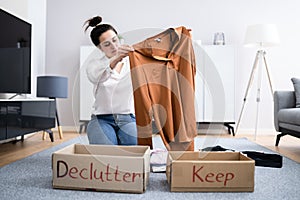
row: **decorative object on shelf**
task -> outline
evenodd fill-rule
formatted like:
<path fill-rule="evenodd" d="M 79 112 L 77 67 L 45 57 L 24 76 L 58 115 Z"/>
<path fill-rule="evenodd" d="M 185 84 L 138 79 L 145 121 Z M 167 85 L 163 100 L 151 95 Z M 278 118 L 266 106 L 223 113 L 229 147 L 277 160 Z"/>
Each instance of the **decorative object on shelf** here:
<path fill-rule="evenodd" d="M 216 32 L 214 35 L 214 39 L 213 44 L 216 45 L 225 45 L 225 34 L 222 32 Z"/>
<path fill-rule="evenodd" d="M 272 95 L 273 95 L 273 91 L 271 79 L 265 56 L 266 52 L 264 49 L 267 47 L 271 47 L 279 45 L 280 41 L 278 32 L 276 24 L 257 24 L 248 26 L 245 37 L 244 45 L 247 47 L 254 47 L 258 49 L 256 55 L 254 63 L 248 83 L 243 101 L 244 101 L 242 107 L 239 117 L 236 129 L 237 133 L 242 115 L 247 98 L 250 86 L 252 84 L 255 72 L 257 71 L 258 75 L 257 80 L 257 99 L 256 97 L 257 105 L 256 111 L 255 134 L 255 140 L 256 138 L 257 132 L 258 118 L 260 98 L 262 68 L 265 67 Z"/>
<path fill-rule="evenodd" d="M 68 96 L 68 81 L 67 77 L 57 76 L 38 76 L 37 79 L 37 97 L 49 97 L 50 99 L 54 99 L 56 104 L 56 98 L 67 98 Z M 63 137 L 62 129 L 61 128 L 58 115 L 57 108 L 56 109 L 56 117 L 57 123 L 60 139 L 64 138 Z"/>

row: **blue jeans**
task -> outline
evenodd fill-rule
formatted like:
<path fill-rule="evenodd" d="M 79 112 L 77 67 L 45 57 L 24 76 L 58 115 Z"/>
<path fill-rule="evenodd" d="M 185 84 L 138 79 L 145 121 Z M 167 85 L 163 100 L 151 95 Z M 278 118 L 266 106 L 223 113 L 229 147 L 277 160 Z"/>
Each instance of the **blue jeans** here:
<path fill-rule="evenodd" d="M 87 134 L 90 144 L 97 144 L 118 145 L 137 145 L 137 133 L 136 120 L 134 114 L 108 114 L 106 115 L 93 115 L 87 127 Z"/>

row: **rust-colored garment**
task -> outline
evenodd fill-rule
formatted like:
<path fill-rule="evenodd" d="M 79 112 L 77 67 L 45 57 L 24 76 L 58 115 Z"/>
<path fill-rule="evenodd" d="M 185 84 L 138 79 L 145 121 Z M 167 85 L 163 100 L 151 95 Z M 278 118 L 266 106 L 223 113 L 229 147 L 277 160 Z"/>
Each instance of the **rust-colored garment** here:
<path fill-rule="evenodd" d="M 168 29 L 133 46 L 135 51 L 129 53 L 132 81 L 134 93 L 135 111 L 138 134 L 138 144 L 143 145 L 149 145 L 152 149 L 152 129 L 151 122 L 153 116 L 157 128 L 162 139 L 165 145 L 168 150 L 194 150 L 194 138 L 197 134 L 194 105 L 194 94 L 195 86 L 194 77 L 196 72 L 195 57 L 190 34 L 188 30 L 184 27 Z"/>

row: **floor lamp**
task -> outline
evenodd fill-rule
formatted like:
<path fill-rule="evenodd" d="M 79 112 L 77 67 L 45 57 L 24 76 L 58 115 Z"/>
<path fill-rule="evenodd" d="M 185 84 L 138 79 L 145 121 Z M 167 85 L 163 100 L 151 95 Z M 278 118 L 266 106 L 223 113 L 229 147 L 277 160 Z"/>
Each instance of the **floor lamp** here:
<path fill-rule="evenodd" d="M 236 128 L 236 133 L 239 127 L 242 116 L 247 98 L 249 90 L 252 84 L 254 76 L 257 71 L 257 95 L 256 99 L 257 103 L 256 111 L 255 134 L 255 138 L 256 140 L 258 121 L 259 106 L 260 100 L 261 84 L 262 68 L 265 67 L 271 92 L 273 96 L 273 91 L 272 84 L 268 67 L 265 56 L 266 52 L 264 49 L 267 47 L 271 47 L 279 45 L 279 37 L 276 25 L 272 24 L 257 24 L 248 26 L 245 37 L 245 41 L 244 43 L 246 47 L 254 47 L 258 48 L 253 66 L 248 83 L 244 97 L 243 102 L 242 108 L 240 113 Z"/>
<path fill-rule="evenodd" d="M 54 99 L 56 106 L 56 118 L 58 130 L 60 138 L 61 140 L 63 137 L 63 135 L 58 115 L 57 109 L 56 98 L 67 98 L 68 94 L 68 80 L 66 77 L 56 76 L 38 76 L 37 79 L 37 97 L 47 97 L 51 99 Z M 53 141 L 53 138 L 51 138 L 51 141 Z M 44 136 L 43 134 L 43 140 L 44 138 L 45 134 Z"/>

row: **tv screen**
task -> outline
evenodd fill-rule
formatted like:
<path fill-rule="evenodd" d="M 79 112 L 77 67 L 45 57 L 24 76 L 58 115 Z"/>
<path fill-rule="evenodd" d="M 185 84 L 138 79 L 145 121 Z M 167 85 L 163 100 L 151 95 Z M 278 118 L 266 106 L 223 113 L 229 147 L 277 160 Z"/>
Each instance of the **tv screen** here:
<path fill-rule="evenodd" d="M 0 10 L 0 25 L 1 29 L 0 34 L 0 93 L 8 93 L 27 94 L 31 93 L 31 28 L 31 24 L 1 9 Z"/>

